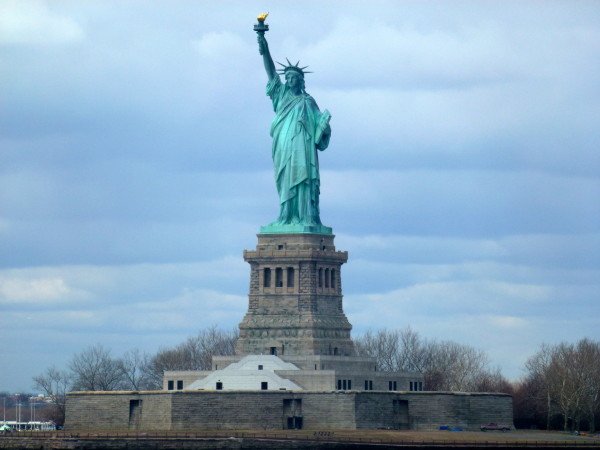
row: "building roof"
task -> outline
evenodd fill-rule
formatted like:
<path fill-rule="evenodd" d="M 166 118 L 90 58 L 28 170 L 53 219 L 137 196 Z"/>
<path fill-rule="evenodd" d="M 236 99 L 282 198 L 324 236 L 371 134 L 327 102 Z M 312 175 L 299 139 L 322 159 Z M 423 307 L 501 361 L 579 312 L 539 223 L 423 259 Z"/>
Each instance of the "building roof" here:
<path fill-rule="evenodd" d="M 302 388 L 293 382 L 276 374 L 275 371 L 282 370 L 289 371 L 300 370 L 298 367 L 291 363 L 286 362 L 274 355 L 248 355 L 238 362 L 229 365 L 225 368 L 221 370 L 216 370 L 206 377 L 195 382 L 187 387 L 188 390 L 259 390 L 263 389 L 272 390 L 302 390 Z"/>

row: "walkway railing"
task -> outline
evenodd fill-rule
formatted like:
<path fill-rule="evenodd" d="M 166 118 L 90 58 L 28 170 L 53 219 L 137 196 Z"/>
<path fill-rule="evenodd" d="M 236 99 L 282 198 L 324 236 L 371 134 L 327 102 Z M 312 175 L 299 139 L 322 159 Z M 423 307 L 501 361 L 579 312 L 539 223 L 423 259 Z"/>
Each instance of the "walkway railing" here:
<path fill-rule="evenodd" d="M 393 436 L 382 437 L 337 435 L 334 431 L 315 431 L 301 430 L 295 432 L 287 431 L 278 432 L 222 431 L 200 431 L 194 432 L 172 431 L 126 432 L 109 432 L 27 431 L 16 431 L 4 435 L 0 434 L 0 439 L 23 438 L 77 440 L 101 440 L 105 439 L 140 440 L 190 440 L 229 439 L 233 438 L 242 439 L 279 441 L 322 442 L 357 444 L 385 444 L 391 446 L 458 447 L 533 448 L 539 447 L 552 448 L 600 448 L 600 439 L 528 440 L 505 438 L 496 440 L 444 439 L 435 439 L 419 440 L 403 438 L 401 431 Z"/>

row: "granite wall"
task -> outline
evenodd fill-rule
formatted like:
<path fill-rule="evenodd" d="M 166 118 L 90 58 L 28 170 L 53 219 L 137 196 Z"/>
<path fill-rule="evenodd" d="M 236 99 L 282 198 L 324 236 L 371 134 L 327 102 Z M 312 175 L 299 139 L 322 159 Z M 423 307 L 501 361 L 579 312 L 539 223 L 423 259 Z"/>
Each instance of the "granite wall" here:
<path fill-rule="evenodd" d="M 492 421 L 512 424 L 512 397 L 504 394 L 418 392 L 344 391 L 319 392 L 302 391 L 150 391 L 146 392 L 80 392 L 67 394 L 66 430 L 213 430 L 226 429 L 249 430 L 287 429 L 292 421 L 301 421 L 302 428 L 318 430 L 335 429 L 373 429 L 380 428 L 426 430 L 438 429 L 440 425 L 469 430 L 478 430 L 480 424 Z"/>

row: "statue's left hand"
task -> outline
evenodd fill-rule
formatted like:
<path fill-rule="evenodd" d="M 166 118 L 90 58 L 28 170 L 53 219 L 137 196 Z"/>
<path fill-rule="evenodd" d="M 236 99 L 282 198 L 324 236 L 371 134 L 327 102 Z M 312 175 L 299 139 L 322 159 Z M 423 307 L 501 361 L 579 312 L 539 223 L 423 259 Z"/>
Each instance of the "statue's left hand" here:
<path fill-rule="evenodd" d="M 329 124 L 331 117 L 331 115 L 328 110 L 324 110 L 321 115 L 317 128 L 316 136 L 317 148 L 320 150 L 324 150 L 327 146 L 329 139 L 328 137 L 331 133 L 331 128 Z M 321 140 L 326 136 L 326 142 L 324 146 L 322 146 Z"/>
<path fill-rule="evenodd" d="M 324 130 L 325 129 L 329 127 L 329 123 L 331 119 L 331 115 L 329 111 L 326 108 L 322 113 L 319 122 L 319 127 Z"/>

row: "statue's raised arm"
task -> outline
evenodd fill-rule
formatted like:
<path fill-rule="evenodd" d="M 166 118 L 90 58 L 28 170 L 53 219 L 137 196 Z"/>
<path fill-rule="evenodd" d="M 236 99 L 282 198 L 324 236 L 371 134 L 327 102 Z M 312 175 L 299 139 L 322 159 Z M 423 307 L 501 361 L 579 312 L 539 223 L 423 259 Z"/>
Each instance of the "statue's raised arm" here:
<path fill-rule="evenodd" d="M 259 52 L 263 57 L 263 63 L 269 79 L 270 80 L 276 76 L 278 76 L 276 70 L 272 57 L 271 57 L 267 41 L 264 35 L 259 34 L 257 37 L 259 46 Z"/>
<path fill-rule="evenodd" d="M 258 16 L 258 24 L 254 28 L 257 33 L 257 39 L 259 47 L 259 52 L 263 57 L 264 66 L 268 76 L 269 80 L 271 80 L 275 77 L 278 76 L 276 70 L 272 57 L 271 57 L 267 41 L 265 37 L 265 32 L 268 31 L 268 26 L 264 22 L 269 13 L 265 13 Z"/>

